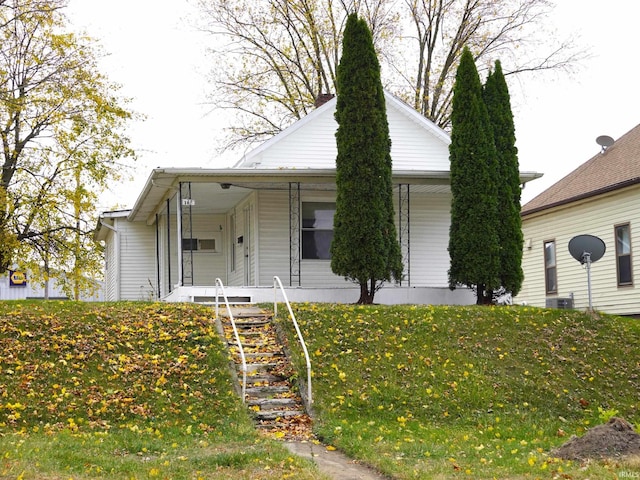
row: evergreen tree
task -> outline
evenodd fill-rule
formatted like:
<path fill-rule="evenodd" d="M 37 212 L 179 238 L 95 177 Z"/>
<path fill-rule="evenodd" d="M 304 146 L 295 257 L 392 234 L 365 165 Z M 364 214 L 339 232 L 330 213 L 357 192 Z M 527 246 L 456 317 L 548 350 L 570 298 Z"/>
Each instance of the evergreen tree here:
<path fill-rule="evenodd" d="M 523 244 L 523 236 L 521 226 L 520 183 L 517 150 L 515 143 L 515 129 L 510 101 L 510 96 L 500 62 L 496 61 L 494 71 L 490 73 L 484 87 L 483 94 L 492 127 L 498 162 L 496 178 L 500 181 L 497 182 L 498 214 L 498 236 L 500 247 L 500 281 L 503 292 L 515 295 L 520 291 L 524 277 L 521 265 Z"/>
<path fill-rule="evenodd" d="M 334 273 L 361 285 L 359 303 L 372 303 L 376 292 L 384 281 L 399 280 L 402 275 L 402 259 L 396 232 L 392 199 L 392 165 L 390 152 L 391 144 L 386 113 L 384 94 L 380 78 L 380 67 L 374 48 L 371 32 L 365 21 L 353 13 L 348 17 L 343 38 L 343 51 L 337 71 L 337 104 L 335 116 L 338 126 L 336 134 L 337 145 L 336 174 L 337 193 L 333 240 L 331 246 L 331 266 Z"/>
<path fill-rule="evenodd" d="M 476 290 L 478 304 L 491 303 L 492 291 L 499 287 L 499 244 L 497 230 L 496 153 L 492 130 L 482 92 L 482 87 L 472 54 L 469 49 L 465 47 L 456 74 L 451 118 L 452 128 L 450 149 L 450 162 L 452 201 L 449 246 L 450 261 L 449 286 L 453 289 L 459 285 L 465 285 Z"/>

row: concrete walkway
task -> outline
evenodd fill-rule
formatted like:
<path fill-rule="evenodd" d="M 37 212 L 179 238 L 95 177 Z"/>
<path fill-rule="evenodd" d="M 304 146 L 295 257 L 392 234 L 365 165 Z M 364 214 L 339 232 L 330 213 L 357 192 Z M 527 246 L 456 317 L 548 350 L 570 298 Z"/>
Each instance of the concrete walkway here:
<path fill-rule="evenodd" d="M 285 446 L 294 454 L 312 460 L 318 467 L 319 471 L 329 476 L 335 480 L 387 480 L 387 477 L 381 475 L 370 468 L 357 463 L 342 453 L 337 451 L 328 451 L 324 445 L 311 442 L 284 442 Z"/>

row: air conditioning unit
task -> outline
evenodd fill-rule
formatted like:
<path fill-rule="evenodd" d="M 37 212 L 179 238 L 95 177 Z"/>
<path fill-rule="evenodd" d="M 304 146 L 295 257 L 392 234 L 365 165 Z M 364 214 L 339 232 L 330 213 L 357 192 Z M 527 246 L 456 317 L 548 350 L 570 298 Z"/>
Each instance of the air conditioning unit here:
<path fill-rule="evenodd" d="M 194 251 L 217 252 L 218 250 L 218 246 L 215 238 L 200 239 L 194 238 L 182 238 L 182 247 L 184 251 Z"/>
<path fill-rule="evenodd" d="M 546 298 L 546 308 L 569 309 L 573 309 L 573 298 L 569 297 L 564 298 L 560 297 L 555 297 L 551 298 Z"/>

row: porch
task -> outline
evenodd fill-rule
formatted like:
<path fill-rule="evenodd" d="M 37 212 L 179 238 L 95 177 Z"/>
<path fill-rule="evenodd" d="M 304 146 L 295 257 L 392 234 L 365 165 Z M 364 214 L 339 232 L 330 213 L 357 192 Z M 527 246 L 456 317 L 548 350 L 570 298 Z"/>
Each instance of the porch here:
<path fill-rule="evenodd" d="M 462 288 L 453 291 L 445 287 L 406 287 L 389 285 L 382 288 L 375 294 L 375 303 L 386 305 L 409 304 L 458 305 L 475 304 L 475 296 L 471 290 Z M 288 300 L 297 303 L 309 302 L 314 303 L 336 303 L 353 304 L 358 300 L 360 293 L 358 287 L 316 287 L 284 286 Z M 273 286 L 255 286 L 251 287 L 237 286 L 225 286 L 225 292 L 230 302 L 236 304 L 250 304 L 273 303 L 276 293 L 280 302 L 281 294 L 276 292 Z M 221 291 L 214 286 L 181 286 L 176 288 L 161 300 L 169 302 L 215 303 L 218 294 L 218 301 L 223 301 Z"/>

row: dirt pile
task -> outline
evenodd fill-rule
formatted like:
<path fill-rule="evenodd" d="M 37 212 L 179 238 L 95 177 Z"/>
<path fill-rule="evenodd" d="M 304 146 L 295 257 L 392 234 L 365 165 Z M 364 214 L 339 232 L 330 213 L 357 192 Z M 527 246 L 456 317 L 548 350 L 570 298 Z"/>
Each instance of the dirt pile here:
<path fill-rule="evenodd" d="M 574 437 L 557 449 L 551 452 L 552 456 L 569 460 L 603 459 L 608 458 L 617 458 L 633 456 L 640 456 L 640 435 L 634 429 L 632 424 L 621 418 L 613 417 L 605 424 L 597 426 L 589 430 L 581 437 Z"/>

